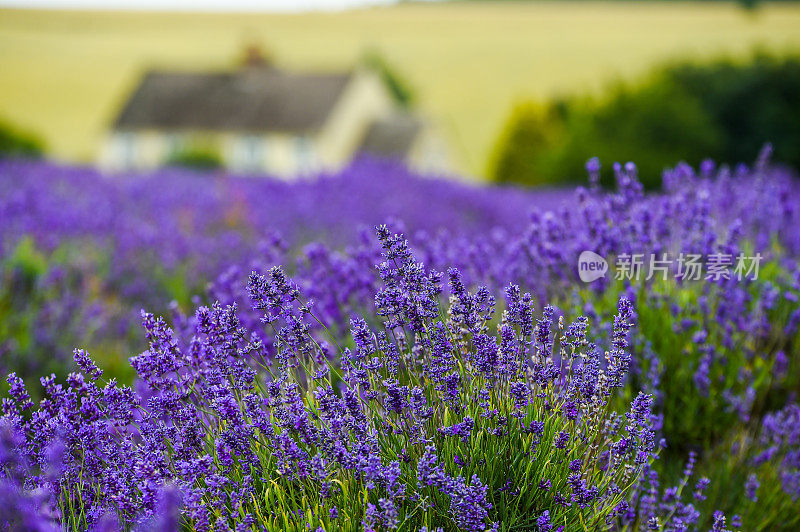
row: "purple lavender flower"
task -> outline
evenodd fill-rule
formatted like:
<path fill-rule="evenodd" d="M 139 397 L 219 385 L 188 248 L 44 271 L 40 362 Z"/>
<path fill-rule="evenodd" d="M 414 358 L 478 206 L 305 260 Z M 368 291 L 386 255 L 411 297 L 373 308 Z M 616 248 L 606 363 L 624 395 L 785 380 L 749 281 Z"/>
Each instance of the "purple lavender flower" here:
<path fill-rule="evenodd" d="M 552 531 L 552 525 L 550 519 L 550 514 L 548 510 L 545 510 L 537 519 L 537 527 L 540 532 L 548 532 Z"/>
<path fill-rule="evenodd" d="M 756 474 L 752 472 L 748 477 L 747 481 L 745 485 L 745 490 L 747 498 L 754 502 L 758 501 L 757 493 L 760 483 Z"/>

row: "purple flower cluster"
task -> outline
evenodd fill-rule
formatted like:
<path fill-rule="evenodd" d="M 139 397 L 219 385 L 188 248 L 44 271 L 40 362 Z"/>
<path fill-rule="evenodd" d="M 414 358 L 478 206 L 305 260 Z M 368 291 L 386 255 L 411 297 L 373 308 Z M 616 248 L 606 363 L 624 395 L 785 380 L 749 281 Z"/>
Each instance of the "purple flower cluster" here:
<path fill-rule="evenodd" d="M 46 395 L 34 410 L 23 383 L 13 374 L 1 424 L 8 437 L 1 457 L 13 512 L 3 519 L 15 527 L 30 518 L 40 525 L 113 529 L 123 525 L 175 527 L 178 522 L 199 530 L 270 525 L 266 529 L 338 529 L 338 522 L 359 522 L 367 530 L 395 530 L 402 522 L 480 532 L 523 523 L 529 514 L 559 522 L 604 524 L 618 514 L 617 504 L 656 456 L 655 435 L 650 426 L 652 397 L 640 393 L 623 416 L 609 404 L 617 386 L 600 367 L 601 351 L 584 340 L 585 320 L 569 326 L 552 323 L 555 309 L 547 309 L 532 339 L 527 309 L 498 325 L 491 323 L 493 300 L 486 288 L 469 293 L 456 270 L 448 272 L 453 297 L 448 309 L 440 307 L 442 277 L 414 260 L 403 237 L 378 227 L 384 260 L 378 265 L 384 284 L 375 297 L 382 321 L 377 331 L 361 318 L 351 320 L 350 347 L 327 348 L 320 328 L 310 327 L 318 319 L 295 283 L 278 268 L 249 276 L 248 297 L 261 318 L 257 331 L 245 328 L 235 305 L 202 307 L 182 324 L 187 341 L 158 317 L 142 313 L 147 349 L 130 360 L 139 377 L 135 390 L 108 380 L 85 351 L 75 350 L 74 359 L 83 372 L 70 374 L 63 384 L 54 376 L 41 379 Z M 616 354 L 623 357 L 632 316 L 624 299 L 614 325 Z M 276 355 L 268 358 L 263 338 L 270 337 Z M 530 310 L 530 295 L 517 297 Z"/>
<path fill-rule="evenodd" d="M 617 190 L 605 192 L 596 186 L 561 194 L 478 188 L 418 178 L 397 167 L 366 160 L 335 175 L 293 184 L 166 171 L 112 180 L 85 169 L 9 161 L 0 162 L 0 359 L 10 373 L 3 402 L 2 493 L 10 513 L 0 515 L 0 523 L 80 529 L 125 526 L 210 528 L 339 529 L 349 522 L 373 531 L 402 527 L 484 530 L 494 527 L 551 530 L 614 528 L 666 530 L 761 528 L 789 522 L 800 491 L 797 406 L 779 409 L 800 385 L 800 211 L 795 209 L 800 189 L 787 170 L 767 165 L 766 155 L 752 169 L 705 166 L 699 174 L 684 164 L 666 172 L 663 192 L 645 196 L 633 164 L 616 165 Z M 694 282 L 672 276 L 613 279 L 614 261 L 638 254 L 762 255 L 759 279 L 709 278 Z M 129 360 L 138 378 L 134 384 L 81 349 L 73 352 L 71 368 L 26 388 L 31 376 L 56 370 L 74 345 L 140 353 Z M 578 280 L 578 255 L 589 249 L 612 263 L 610 274 L 587 286 Z M 157 312 L 135 314 L 146 335 L 130 337 L 131 311 L 144 306 Z M 353 228 L 396 219 L 374 233 Z M 690 464 L 682 477 L 673 474 L 688 455 Z M 725 485 L 736 487 L 735 496 L 721 497 Z M 598 160 L 586 167 L 597 175 Z"/>
<path fill-rule="evenodd" d="M 296 270 L 308 298 L 320 301 L 320 315 L 346 325 L 352 302 L 371 303 L 376 283 L 374 246 L 357 237 L 357 228 L 400 219 L 408 232 L 480 233 L 496 228 L 507 231 L 524 223 L 528 209 L 552 208 L 572 195 L 566 191 L 539 191 L 531 193 L 513 189 L 492 190 L 416 175 L 399 165 L 363 159 L 337 173 L 291 183 L 273 179 L 258 179 L 166 169 L 143 175 L 105 176 L 93 169 L 4 159 L 0 166 L 0 300 L 14 307 L 13 337 L 0 337 L 3 370 L 33 377 L 44 372 L 70 369 L 72 347 L 87 344 L 115 352 L 141 349 L 137 330 L 139 308 L 148 308 L 166 312 L 169 301 L 178 300 L 184 309 L 201 303 L 191 297 L 204 294 L 208 282 L 216 281 L 207 302 L 242 296 L 241 282 L 250 270 L 285 264 Z M 431 210 L 425 206 L 429 198 L 447 198 L 447 203 Z M 349 245 L 347 260 L 335 253 Z"/>
<path fill-rule="evenodd" d="M 624 296 L 632 303 L 624 312 L 638 315 L 638 328 L 618 333 L 631 335 L 638 355 L 632 358 L 616 348 L 613 327 L 597 328 L 592 340 L 609 351 L 608 376 L 613 384 L 622 385 L 621 376 L 629 370 L 637 386 L 653 395 L 662 417 L 658 425 L 667 438 L 684 449 L 716 443 L 730 424 L 763 414 L 760 409 L 770 386 L 792 390 L 798 382 L 789 369 L 798 357 L 795 339 L 800 329 L 799 211 L 792 205 L 800 192 L 788 172 L 759 162 L 753 170 L 741 166 L 697 173 L 684 164 L 666 173 L 666 190 L 660 194 L 644 196 L 632 164 L 617 167 L 617 192 L 577 189 L 572 201 L 555 210 L 534 210 L 525 229 L 513 233 L 501 227 L 465 232 L 454 230 L 415 233 L 391 261 L 383 261 L 364 238 L 342 250 L 316 243 L 303 251 L 293 275 L 326 323 L 339 323 L 337 330 L 343 330 L 352 312 L 369 313 L 375 304 L 381 314 L 402 308 L 396 319 L 414 332 L 421 316 L 433 311 L 425 308 L 426 294 L 414 294 L 411 301 L 398 301 L 397 294 L 409 280 L 397 276 L 410 247 L 424 265 L 441 273 L 456 265 L 458 276 L 448 275 L 444 296 L 456 302 L 452 313 L 467 330 L 491 316 L 495 303 L 487 294 L 508 290 L 504 303 L 510 322 L 518 323 L 523 336 L 534 341 L 541 357 L 546 358 L 551 349 L 546 340 L 556 308 L 572 319 L 581 315 L 610 324 L 616 309 L 608 304 Z M 578 255 L 584 250 L 593 250 L 613 262 L 619 256 L 693 253 L 705 258 L 718 254 L 762 254 L 760 278 L 740 280 L 730 276 L 696 282 L 680 280 L 661 281 L 658 275 L 639 283 L 607 277 L 594 282 L 588 291 L 576 291 Z M 236 299 L 235 275 L 225 275 L 211 288 L 215 298 L 246 308 L 246 302 Z M 540 294 L 546 315 L 533 317 L 530 302 L 519 299 L 525 290 Z M 464 299 L 465 289 L 484 284 L 489 290 Z M 512 346 L 501 341 L 509 368 L 514 362 Z M 475 306 L 484 308 L 472 322 L 466 318 Z M 495 352 L 489 348 L 475 352 L 492 360 Z M 381 264 L 377 274 L 365 274 L 370 264 Z M 688 412 L 676 406 L 685 400 L 693 405 Z M 419 274 L 406 268 L 413 281 Z M 480 346 L 488 346 L 483 338 L 476 339 Z M 664 380 L 664 374 L 680 376 Z"/>
<path fill-rule="evenodd" d="M 759 444 L 763 450 L 753 458 L 753 463 L 757 466 L 770 462 L 776 464 L 779 480 L 784 492 L 788 494 L 794 502 L 800 499 L 800 407 L 796 404 L 789 404 L 783 410 L 765 415 L 762 425 Z M 754 475 L 748 479 L 748 496 L 752 495 L 751 500 L 756 500 L 756 492 L 759 486 L 758 478 Z"/>

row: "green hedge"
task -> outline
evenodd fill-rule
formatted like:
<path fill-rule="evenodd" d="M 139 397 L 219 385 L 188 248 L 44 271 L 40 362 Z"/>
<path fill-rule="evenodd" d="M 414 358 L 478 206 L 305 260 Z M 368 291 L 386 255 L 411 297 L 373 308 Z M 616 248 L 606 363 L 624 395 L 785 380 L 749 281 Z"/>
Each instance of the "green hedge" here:
<path fill-rule="evenodd" d="M 192 169 L 206 170 L 219 169 L 222 165 L 221 157 L 216 151 L 203 148 L 188 148 L 178 151 L 170 156 L 166 162 L 167 166 L 191 168 Z"/>
<path fill-rule="evenodd" d="M 43 152 L 43 145 L 41 141 L 29 133 L 20 131 L 8 124 L 0 121 L 0 160 L 4 157 L 17 157 L 38 158 L 42 156 Z"/>
<path fill-rule="evenodd" d="M 728 163 L 754 159 L 764 142 L 772 142 L 776 160 L 800 169 L 800 58 L 777 59 L 760 55 L 747 64 L 719 61 L 705 65 L 675 64 L 656 71 L 643 83 L 632 85 L 617 84 L 603 98 L 572 98 L 540 106 L 526 102 L 515 107 L 496 145 L 489 167 L 489 175 L 494 181 L 530 185 L 552 185 L 585 180 L 583 167 L 588 158 L 598 156 L 605 164 L 603 179 L 606 184 L 612 183 L 611 163 L 636 159 L 644 185 L 652 189 L 659 186 L 663 169 L 680 160 L 697 165 L 705 156 Z"/>

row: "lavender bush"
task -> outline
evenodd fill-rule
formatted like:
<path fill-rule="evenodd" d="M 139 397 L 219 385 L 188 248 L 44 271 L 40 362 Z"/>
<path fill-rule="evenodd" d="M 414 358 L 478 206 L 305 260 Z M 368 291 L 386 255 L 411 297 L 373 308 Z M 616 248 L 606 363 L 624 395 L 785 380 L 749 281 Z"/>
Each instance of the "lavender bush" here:
<path fill-rule="evenodd" d="M 645 196 L 632 164 L 615 166 L 617 190 L 598 189 L 599 162 L 589 161 L 589 188 L 543 194 L 468 187 L 415 177 L 391 165 L 366 160 L 336 176 L 295 184 L 166 172 L 111 181 L 87 170 L 8 161 L 0 172 L 3 283 L 0 288 L 0 348 L 9 373 L 2 428 L 4 523 L 21 528 L 164 528 L 349 529 L 580 530 L 793 530 L 797 523 L 797 415 L 800 307 L 798 186 L 788 170 L 770 166 L 766 151 L 753 167 L 678 166 L 664 174 L 665 191 Z M 758 278 L 705 277 L 698 282 L 669 278 L 578 280 L 578 255 L 589 249 L 613 263 L 635 253 L 762 254 Z M 76 344 L 100 352 L 104 376 L 86 352 L 57 357 Z M 144 313 L 145 343 L 132 326 L 142 306 L 166 317 Z M 377 239 L 367 227 L 387 219 L 410 240 L 381 227 Z M 121 363 L 131 351 L 135 380 Z M 30 377 L 50 371 L 60 374 L 32 382 Z M 69 363 L 81 370 L 61 381 Z"/>
<path fill-rule="evenodd" d="M 507 309 L 492 328 L 495 300 L 484 287 L 468 293 L 457 270 L 448 272 L 452 300 L 448 309 L 440 308 L 441 275 L 415 262 L 401 236 L 379 229 L 385 260 L 379 267 L 384 284 L 375 299 L 384 327 L 374 332 L 358 317 L 351 322 L 351 347 L 331 349 L 312 334 L 309 325 L 317 319 L 292 282 L 276 267 L 265 276 L 252 274 L 248 286 L 251 301 L 277 342 L 275 358 L 268 359 L 257 333 L 241 326 L 234 307 L 201 307 L 195 313 L 193 338 L 183 346 L 160 317 L 143 316 L 150 348 L 130 361 L 141 379 L 142 392 L 102 380 L 102 372 L 83 350 L 74 352 L 81 373 L 71 373 L 63 386 L 52 376 L 41 380 L 48 394 L 35 411 L 22 382 L 13 373 L 9 378 L 11 399 L 4 400 L 4 487 L 19 514 L 7 517 L 13 523 L 45 527 L 53 521 L 73 530 L 165 518 L 158 505 L 171 489 L 183 494 L 183 522 L 194 529 L 259 527 L 267 530 L 443 528 L 477 531 L 527 527 L 606 528 L 628 511 L 627 497 L 640 473 L 656 457 L 655 435 L 650 426 L 651 396 L 639 394 L 626 414 L 615 413 L 609 402 L 627 371 L 627 339 L 632 313 L 629 301 L 621 300 L 613 331 L 615 347 L 608 360 L 586 340 L 586 319 L 565 326 L 550 306 L 536 322 L 530 297 L 511 284 L 506 291 Z"/>
<path fill-rule="evenodd" d="M 786 171 L 768 166 L 764 158 L 751 171 L 741 166 L 735 172 L 706 163 L 699 174 L 683 164 L 665 175 L 668 189 L 664 194 L 645 196 L 636 178 L 636 166 L 616 167 L 619 189 L 609 194 L 594 187 L 578 190 L 569 206 L 541 214 L 534 211 L 523 235 L 512 235 L 501 229 L 468 235 L 418 233 L 411 241 L 424 263 L 443 271 L 455 264 L 469 287 L 484 283 L 496 294 L 509 279 L 574 318 L 581 314 L 607 324 L 622 294 L 632 301 L 640 319 L 633 336 L 637 351 L 626 399 L 631 400 L 641 388 L 654 395 L 662 421 L 659 425 L 674 451 L 683 457 L 690 450 L 713 445 L 733 425 L 782 406 L 790 394 L 800 390 L 797 374 L 800 315 L 800 271 L 798 267 L 798 213 L 793 205 L 799 189 Z M 370 266 L 379 260 L 367 238 L 342 251 L 317 243 L 302 251 L 294 273 L 299 284 L 314 300 L 320 315 L 343 331 L 352 310 L 370 314 L 373 294 L 381 280 Z M 639 282 L 606 278 L 587 286 L 577 278 L 578 255 L 584 250 L 594 250 L 612 262 L 618 257 L 640 253 L 695 253 L 706 258 L 717 253 L 764 255 L 758 279 L 722 277 L 697 282 L 654 279 Z M 237 298 L 245 272 L 235 268 L 218 279 L 211 291 L 216 299 L 246 308 L 246 301 Z M 279 244 L 267 253 L 261 269 L 288 261 Z M 593 339 L 600 345 L 610 345 L 610 331 L 600 327 Z M 597 168 L 594 161 L 588 167 L 595 184 Z M 245 319 L 258 320 L 253 313 Z"/>
<path fill-rule="evenodd" d="M 497 189 L 486 195 L 484 189 L 416 176 L 397 165 L 365 159 L 335 174 L 295 183 L 219 175 L 204 175 L 169 168 L 147 175 L 104 177 L 93 169 L 59 166 L 42 162 L 2 160 L 0 168 L 0 321 L 16 320 L 14 331 L 0 335 L 0 352 L 13 352 L 30 367 L 27 374 L 33 377 L 48 369 L 53 356 L 68 361 L 75 337 L 92 346 L 108 364 L 117 356 L 143 347 L 137 332 L 140 308 L 165 310 L 172 299 L 186 308 L 194 304 L 191 297 L 204 294 L 206 285 L 236 265 L 243 274 L 296 251 L 317 238 L 335 249 L 355 242 L 356 227 L 368 228 L 390 219 L 403 219 L 407 230 L 481 231 L 495 226 L 510 229 L 525 222 L 525 212 L 536 205 L 549 208 L 570 195 L 559 190 L 535 195 L 512 189 Z M 82 319 L 70 324 L 52 318 L 48 302 L 57 298 L 62 306 L 96 317 L 91 328 Z M 25 268 L 28 280 L 24 286 L 14 280 L 20 276 L 18 256 L 36 254 L 36 268 Z M 75 279 L 72 289 L 56 298 L 48 295 L 55 288 L 53 278 Z M 429 197 L 443 199 L 437 209 L 424 208 Z M 65 335 L 61 344 L 46 339 Z M 6 371 L 25 369 L 6 365 Z M 17 303 L 25 300 L 24 311 Z M 128 342 L 119 348 L 121 338 Z"/>

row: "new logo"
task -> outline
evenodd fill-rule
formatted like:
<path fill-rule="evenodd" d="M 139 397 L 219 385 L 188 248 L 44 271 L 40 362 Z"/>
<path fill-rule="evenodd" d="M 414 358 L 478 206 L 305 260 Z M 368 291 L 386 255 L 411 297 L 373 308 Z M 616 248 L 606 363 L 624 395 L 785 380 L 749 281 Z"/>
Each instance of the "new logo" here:
<path fill-rule="evenodd" d="M 608 263 L 603 257 L 591 251 L 582 251 L 579 257 L 578 264 L 578 271 L 580 279 L 584 282 L 590 283 L 602 277 L 604 277 L 608 270 Z"/>

